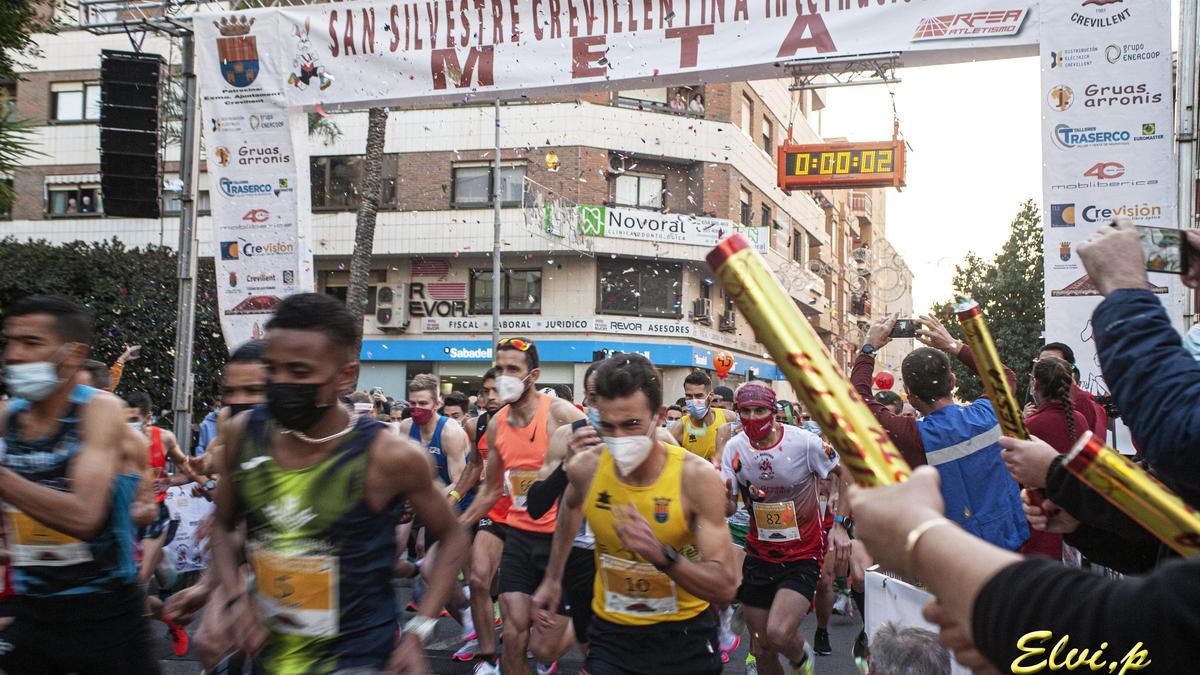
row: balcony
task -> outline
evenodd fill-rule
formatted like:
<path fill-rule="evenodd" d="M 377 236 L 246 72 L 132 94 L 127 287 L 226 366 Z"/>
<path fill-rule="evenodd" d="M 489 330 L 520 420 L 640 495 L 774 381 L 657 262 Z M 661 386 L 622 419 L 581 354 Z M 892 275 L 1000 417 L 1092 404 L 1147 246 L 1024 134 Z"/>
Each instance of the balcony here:
<path fill-rule="evenodd" d="M 873 207 L 873 201 L 871 196 L 868 192 L 855 191 L 851 193 L 851 210 L 854 216 L 870 225 L 874 214 Z"/>

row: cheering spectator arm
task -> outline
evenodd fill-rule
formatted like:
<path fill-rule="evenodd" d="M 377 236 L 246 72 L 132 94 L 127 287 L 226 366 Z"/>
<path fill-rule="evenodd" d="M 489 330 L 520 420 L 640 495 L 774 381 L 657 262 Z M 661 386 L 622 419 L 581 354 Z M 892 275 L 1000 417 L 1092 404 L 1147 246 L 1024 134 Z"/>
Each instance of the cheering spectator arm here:
<path fill-rule="evenodd" d="M 924 447 L 914 418 L 910 416 L 897 415 L 888 408 L 874 399 L 872 389 L 872 378 L 875 366 L 875 357 L 865 354 L 860 354 L 855 361 L 850 380 L 856 391 L 875 417 L 888 433 L 906 461 L 912 467 L 926 464 Z"/>
<path fill-rule="evenodd" d="M 1120 289 L 1114 291 L 1098 306 L 1093 315 L 1093 329 L 1103 375 L 1126 423 L 1147 461 L 1161 469 L 1168 465 L 1200 465 L 1200 453 L 1193 451 L 1200 446 L 1200 365 L 1182 346 L 1180 337 L 1159 300 L 1151 291 L 1139 289 Z"/>

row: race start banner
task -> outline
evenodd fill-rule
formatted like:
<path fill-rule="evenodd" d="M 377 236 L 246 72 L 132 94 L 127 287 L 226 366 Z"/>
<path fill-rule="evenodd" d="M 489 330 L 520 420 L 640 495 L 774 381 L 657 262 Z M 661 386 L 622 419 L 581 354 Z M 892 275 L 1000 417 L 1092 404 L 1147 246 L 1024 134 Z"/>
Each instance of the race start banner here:
<path fill-rule="evenodd" d="M 1044 205 L 1044 247 L 1046 342 L 1062 342 L 1074 349 L 1082 387 L 1097 394 L 1108 393 L 1100 372 L 1091 323 L 1092 312 L 1102 299 L 1077 256 L 1077 246 L 1116 217 L 1128 216 L 1137 225 L 1177 228 L 1173 131 L 1172 58 L 1169 2 L 1128 3 L 1111 0 L 1063 0 L 1041 4 L 1042 105 Z M 1151 281 L 1173 318 L 1181 324 L 1185 297 L 1177 275 L 1151 274 Z"/>
<path fill-rule="evenodd" d="M 313 286 L 306 120 L 302 111 L 402 104 L 427 104 L 695 83 L 773 78 L 784 74 L 777 66 L 784 61 L 903 53 L 905 66 L 1027 55 L 1038 42 L 1038 4 L 1029 0 L 928 0 L 904 3 L 854 0 L 372 0 L 195 15 L 194 23 L 208 168 L 215 188 L 211 191 L 219 304 L 223 331 L 230 348 L 259 335 L 279 298 Z"/>
<path fill-rule="evenodd" d="M 267 33 L 254 34 L 254 19 L 243 18 L 196 21 L 197 34 L 212 34 L 197 42 L 203 127 L 210 185 L 216 279 L 220 319 L 227 346 L 231 351 L 247 340 L 260 338 L 277 303 L 289 294 L 313 289 L 314 276 L 310 236 L 310 199 L 307 125 L 304 112 L 289 108 L 284 94 L 286 66 L 276 56 L 286 48 Z"/>

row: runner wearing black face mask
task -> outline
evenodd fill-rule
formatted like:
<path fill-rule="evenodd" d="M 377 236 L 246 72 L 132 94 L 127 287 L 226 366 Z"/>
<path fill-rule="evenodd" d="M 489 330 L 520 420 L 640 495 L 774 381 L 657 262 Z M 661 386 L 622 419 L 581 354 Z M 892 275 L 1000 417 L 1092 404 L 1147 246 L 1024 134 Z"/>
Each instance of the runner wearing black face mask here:
<path fill-rule="evenodd" d="M 429 638 L 459 568 L 467 540 L 442 492 L 435 488 L 424 449 L 388 431 L 385 424 L 340 405 L 339 396 L 352 388 L 358 374 L 355 321 L 342 303 L 327 295 L 303 292 L 284 299 L 267 325 L 265 360 L 268 368 L 267 403 L 239 416 L 229 426 L 220 482 L 217 489 L 212 568 L 229 598 L 233 633 L 240 649 L 256 656 L 256 672 L 299 672 L 391 669 L 402 672 L 425 672 L 423 642 Z M 418 615 L 408 622 L 398 646 L 394 638 L 400 612 L 390 584 L 396 551 L 394 532 L 404 498 L 440 543 L 441 561 L 431 575 Z M 254 574 L 252 596 L 245 591 L 237 563 L 244 554 Z M 238 543 L 241 525 L 245 525 L 244 545 Z"/>
<path fill-rule="evenodd" d="M 193 493 L 211 498 L 219 478 L 217 471 L 220 466 L 228 425 L 238 415 L 265 402 L 266 368 L 264 361 L 265 342 L 261 340 L 252 340 L 243 344 L 233 351 L 222 372 L 222 407 L 217 414 L 217 435 L 207 444 L 205 454 L 189 459 L 189 464 L 197 474 L 202 474 L 203 480 L 193 488 Z M 171 596 L 163 611 L 165 618 L 184 625 L 190 622 L 195 612 L 203 607 L 204 611 L 191 643 L 192 650 L 199 658 L 207 672 L 240 672 L 244 655 L 234 651 L 235 640 L 231 630 L 232 618 L 226 608 L 229 597 L 210 571 L 205 571 L 197 583 Z"/>

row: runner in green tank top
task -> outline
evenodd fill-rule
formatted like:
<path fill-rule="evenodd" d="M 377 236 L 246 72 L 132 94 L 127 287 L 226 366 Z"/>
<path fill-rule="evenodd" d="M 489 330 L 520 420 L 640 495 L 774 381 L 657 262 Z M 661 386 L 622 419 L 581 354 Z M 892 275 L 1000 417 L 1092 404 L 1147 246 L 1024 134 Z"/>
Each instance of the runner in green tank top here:
<path fill-rule="evenodd" d="M 230 426 L 216 502 L 212 565 L 220 584 L 228 591 L 239 649 L 256 656 L 254 672 L 300 674 L 387 669 L 393 672 L 428 672 L 423 650 L 461 564 L 467 540 L 443 494 L 433 484 L 425 451 L 369 416 L 357 416 L 340 402 L 340 395 L 351 390 L 357 378 L 356 329 L 344 305 L 328 295 L 311 293 L 288 296 L 267 324 L 265 361 L 268 369 L 267 404 L 237 416 Z M 395 549 L 394 531 L 404 499 L 441 542 L 441 563 L 433 573 L 418 615 L 408 622 L 399 645 L 394 639 L 399 613 L 391 583 Z M 236 567 L 243 554 L 253 572 L 250 591 L 241 586 Z M 244 542 L 236 532 L 245 524 Z"/>

